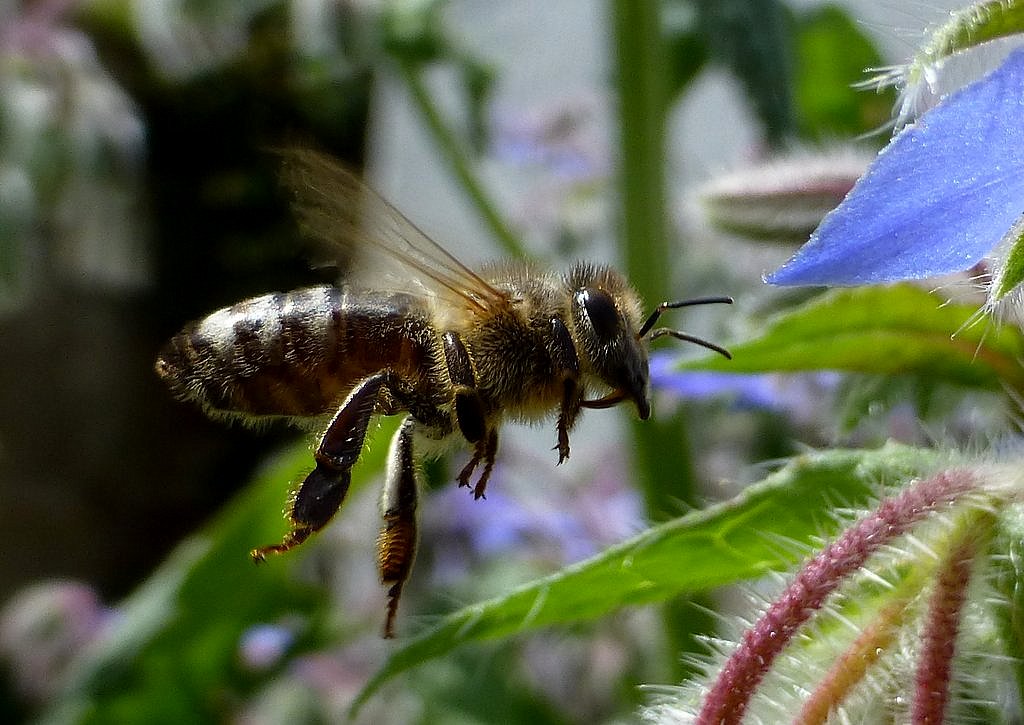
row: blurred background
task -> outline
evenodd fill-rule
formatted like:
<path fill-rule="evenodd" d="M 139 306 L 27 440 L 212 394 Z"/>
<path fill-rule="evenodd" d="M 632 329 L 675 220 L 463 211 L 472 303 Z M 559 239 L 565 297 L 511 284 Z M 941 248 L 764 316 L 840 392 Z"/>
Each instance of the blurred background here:
<path fill-rule="evenodd" d="M 950 2 L 905 8 L 889 2 L 665 1 L 661 3 L 564 2 L 228 0 L 4 0 L 0 6 L 0 602 L 7 602 L 0 633 L 6 675 L 0 718 L 143 719 L 152 722 L 334 720 L 387 652 L 377 635 L 384 597 L 373 572 L 376 485 L 360 490 L 310 550 L 267 573 L 249 566 L 247 550 L 280 537 L 287 483 L 309 465 L 309 440 L 280 425 L 259 431 L 208 421 L 197 409 L 174 401 L 151 370 L 159 346 L 188 321 L 248 296 L 331 279 L 310 267 L 277 177 L 275 150 L 299 144 L 326 150 L 357 170 L 419 225 L 470 264 L 519 253 L 561 267 L 577 257 L 615 263 L 628 271 L 649 303 L 663 298 L 730 293 L 749 309 L 760 304 L 760 275 L 790 255 L 792 245 L 750 245 L 714 232 L 693 208 L 693 191 L 720 174 L 780 152 L 816 148 L 885 127 L 895 96 L 851 89 L 866 69 L 902 61 Z M 659 391 L 650 433 L 634 440 L 629 416 L 599 410 L 585 416 L 573 437 L 573 460 L 555 469 L 553 427 L 508 432 L 487 501 L 473 503 L 453 486 L 444 460 L 427 468 L 432 492 L 422 503 L 424 549 L 400 615 L 411 632 L 438 614 L 594 553 L 666 516 L 729 493 L 748 477 L 748 465 L 830 437 L 827 425 L 799 406 L 829 381 L 806 381 L 784 391 L 786 405 L 736 406 L 736 398 L 704 397 L 683 407 L 681 393 Z M 371 704 L 365 720 L 603 722 L 629 713 L 642 698 L 637 682 L 672 682 L 684 667 L 653 612 L 640 609 L 570 632 L 456 656 Z M 80 650 L 129 611 L 120 603 L 162 581 L 184 541 L 220 547 L 226 563 L 211 565 L 204 595 L 187 600 L 218 611 L 249 603 L 179 663 L 153 642 L 176 637 L 138 628 L 123 669 L 69 698 L 66 680 Z M 663 197 L 665 246 L 630 241 L 630 145 L 653 113 L 660 149 L 653 161 Z M 663 43 L 653 106 L 636 107 L 652 75 L 631 62 L 652 11 Z M 731 311 L 701 309 L 678 321 L 690 331 L 721 341 L 743 334 Z M 681 455 L 698 487 L 667 491 L 633 480 Z M 157 708 L 148 696 L 170 681 L 177 693 Z M 865 159 L 885 141 L 884 132 L 860 144 Z M 238 493 L 261 472 L 259 493 Z M 241 525 L 241 509 L 261 523 Z"/>

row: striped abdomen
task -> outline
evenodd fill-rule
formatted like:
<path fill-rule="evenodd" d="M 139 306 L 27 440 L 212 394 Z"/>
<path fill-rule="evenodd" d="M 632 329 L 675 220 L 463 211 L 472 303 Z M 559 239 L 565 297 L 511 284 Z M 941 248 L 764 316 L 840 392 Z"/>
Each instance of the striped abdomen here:
<path fill-rule="evenodd" d="M 179 398 L 194 400 L 212 411 L 257 416 L 317 416 L 332 410 L 357 381 L 387 367 L 395 371 L 405 383 L 422 395 L 428 395 L 437 341 L 431 331 L 421 302 L 409 295 L 381 293 L 351 294 L 340 288 L 323 286 L 289 292 L 262 295 L 217 311 L 188 326 L 170 340 L 157 359 L 156 370 Z"/>

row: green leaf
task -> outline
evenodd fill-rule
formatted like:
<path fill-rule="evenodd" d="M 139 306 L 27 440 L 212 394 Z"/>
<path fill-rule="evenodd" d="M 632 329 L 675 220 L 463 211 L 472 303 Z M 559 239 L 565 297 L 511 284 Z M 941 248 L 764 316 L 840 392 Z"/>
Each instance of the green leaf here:
<path fill-rule="evenodd" d="M 707 60 L 707 39 L 699 33 L 699 17 L 692 3 L 687 0 L 664 0 L 660 6 L 660 17 L 663 30 L 666 72 L 665 87 L 667 107 L 670 107 L 689 86 L 703 68 Z"/>
<path fill-rule="evenodd" d="M 383 46 L 392 55 L 414 64 L 433 62 L 448 58 L 453 54 L 454 48 L 444 33 L 441 15 L 445 0 L 412 0 L 405 2 L 391 2 L 384 6 L 382 17 Z"/>
<path fill-rule="evenodd" d="M 330 601 L 326 591 L 302 582 L 294 573 L 303 549 L 271 559 L 257 568 L 248 554 L 252 547 L 280 540 L 287 527 L 282 514 L 290 483 L 301 479 L 312 466 L 312 455 L 306 443 L 279 456 L 203 530 L 181 543 L 168 558 L 119 608 L 118 623 L 97 642 L 79 655 L 61 691 L 40 720 L 44 722 L 215 722 L 223 715 L 211 693 L 223 697 L 225 688 L 244 692 L 257 686 L 256 677 L 238 667 L 239 639 L 250 626 L 287 620 L 302 622 L 301 640 L 313 640 L 325 630 Z M 387 445 L 371 443 L 354 471 L 350 497 L 383 466 Z M 372 436 L 389 436 L 395 426 L 390 420 Z"/>
<path fill-rule="evenodd" d="M 895 91 L 890 88 L 883 92 L 866 92 L 855 87 L 856 82 L 864 80 L 864 69 L 881 67 L 885 62 L 857 24 L 837 7 L 825 6 L 798 17 L 796 80 L 795 91 L 801 130 L 805 136 L 818 140 L 854 137 L 880 128 L 888 122 L 895 100 Z"/>
<path fill-rule="evenodd" d="M 820 370 L 826 369 L 879 374 L 915 374 L 934 382 L 943 381 L 984 389 L 1024 391 L 1024 370 L 1019 362 L 1024 352 L 1024 335 L 1014 325 L 997 326 L 977 319 L 977 306 L 942 302 L 940 298 L 910 284 L 885 287 L 875 286 L 831 291 L 767 323 L 763 336 L 748 342 L 730 346 L 732 362 L 713 355 L 680 364 L 679 369 L 697 369 L 739 373 Z"/>
<path fill-rule="evenodd" d="M 700 0 L 696 3 L 702 37 L 706 38 L 710 55 L 726 65 L 742 83 L 763 126 L 769 145 L 779 146 L 794 133 L 796 127 L 792 92 L 793 60 L 793 26 L 791 12 L 778 0 Z"/>
<path fill-rule="evenodd" d="M 833 513 L 836 503 L 853 507 L 873 500 L 880 482 L 893 483 L 935 469 L 944 458 L 938 454 L 891 443 L 875 451 L 834 451 L 803 455 L 732 500 L 684 516 L 655 527 L 592 558 L 525 585 L 507 595 L 461 609 L 445 618 L 439 625 L 398 648 L 359 695 L 352 707 L 355 711 L 389 678 L 467 643 L 524 633 L 543 627 L 592 620 L 624 606 L 663 601 L 684 592 L 704 590 L 786 568 L 794 562 L 799 545 L 809 546 L 838 526 Z"/>

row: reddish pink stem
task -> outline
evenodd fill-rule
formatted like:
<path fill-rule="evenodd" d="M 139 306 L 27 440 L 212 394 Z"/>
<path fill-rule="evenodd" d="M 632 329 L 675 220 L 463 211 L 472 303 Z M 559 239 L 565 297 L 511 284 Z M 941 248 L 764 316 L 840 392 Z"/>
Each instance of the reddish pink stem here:
<path fill-rule="evenodd" d="M 906 613 L 908 601 L 906 597 L 899 597 L 884 608 L 876 619 L 867 627 L 846 652 L 837 658 L 818 686 L 808 697 L 798 716 L 794 721 L 794 725 L 820 725 L 826 722 L 829 716 L 855 685 L 862 681 L 867 671 L 893 642 Z"/>
<path fill-rule="evenodd" d="M 916 725 L 940 725 L 944 720 L 946 706 L 948 702 L 952 660 L 959 627 L 960 616 L 970 578 L 975 551 L 974 540 L 967 538 L 949 555 L 939 573 L 929 606 L 922 641 L 922 648 L 915 681 L 915 694 L 913 702 L 912 722 Z"/>
<path fill-rule="evenodd" d="M 974 477 L 965 470 L 951 470 L 913 484 L 896 496 L 882 501 L 877 510 L 846 530 L 839 538 L 806 564 L 793 581 L 756 624 L 746 632 L 739 646 L 726 663 L 705 699 L 696 725 L 723 725 L 739 723 L 757 687 L 770 669 L 774 659 L 790 640 L 795 632 L 819 608 L 826 597 L 839 586 L 847 576 L 861 567 L 869 556 L 901 534 L 940 505 L 951 503 L 977 487 Z"/>

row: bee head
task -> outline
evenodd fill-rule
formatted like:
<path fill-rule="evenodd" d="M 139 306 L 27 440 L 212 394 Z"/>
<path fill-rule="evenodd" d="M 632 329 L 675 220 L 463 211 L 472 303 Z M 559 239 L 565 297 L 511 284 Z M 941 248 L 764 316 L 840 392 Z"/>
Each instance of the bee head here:
<path fill-rule="evenodd" d="M 641 419 L 646 420 L 651 415 L 648 395 L 649 375 L 647 348 L 648 342 L 666 336 L 699 345 L 731 359 L 731 355 L 725 348 L 696 336 L 674 329 L 653 327 L 666 310 L 713 303 L 732 304 L 732 298 L 724 296 L 704 297 L 659 304 L 644 321 L 642 316 L 639 298 L 621 275 L 607 267 L 597 268 L 582 264 L 576 266 L 567 277 L 572 293 L 572 314 L 580 351 L 589 363 L 591 372 L 612 390 L 609 394 L 599 399 L 582 401 L 582 406 L 588 408 L 607 408 L 626 401 L 633 401 Z"/>
<path fill-rule="evenodd" d="M 579 352 L 589 365 L 590 372 L 611 389 L 611 394 L 598 401 L 584 401 L 584 407 L 607 407 L 626 400 L 632 401 L 636 406 L 640 418 L 646 420 L 650 415 L 648 392 L 649 371 L 646 347 L 638 333 L 641 318 L 639 298 L 621 275 L 607 267 L 592 267 L 588 265 L 577 265 L 568 276 L 572 293 L 571 309 Z"/>

